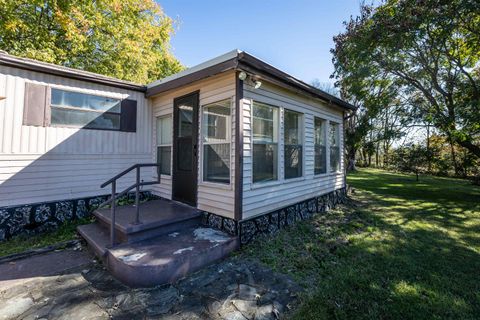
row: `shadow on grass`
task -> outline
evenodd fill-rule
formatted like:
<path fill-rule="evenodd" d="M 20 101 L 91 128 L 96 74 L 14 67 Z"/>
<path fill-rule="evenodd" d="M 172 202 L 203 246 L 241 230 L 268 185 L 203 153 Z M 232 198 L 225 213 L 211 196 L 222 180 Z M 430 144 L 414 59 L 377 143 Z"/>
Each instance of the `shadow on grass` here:
<path fill-rule="evenodd" d="M 253 255 L 278 270 L 291 274 L 308 289 L 302 305 L 293 316 L 299 319 L 345 318 L 366 319 L 476 319 L 480 313 L 480 253 L 480 240 L 478 236 L 480 229 L 480 190 L 462 181 L 447 179 L 423 178 L 418 185 L 411 177 L 377 171 L 362 171 L 349 178 L 349 182 L 358 190 L 349 205 L 302 223 L 272 238 L 260 240 L 246 250 L 246 254 Z"/>

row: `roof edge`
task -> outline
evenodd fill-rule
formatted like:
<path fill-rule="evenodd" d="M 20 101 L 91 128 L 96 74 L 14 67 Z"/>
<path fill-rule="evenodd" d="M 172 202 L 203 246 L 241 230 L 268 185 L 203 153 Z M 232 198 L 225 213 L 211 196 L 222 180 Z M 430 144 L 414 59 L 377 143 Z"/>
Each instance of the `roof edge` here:
<path fill-rule="evenodd" d="M 250 69 L 251 72 L 260 74 L 268 77 L 277 83 L 284 83 L 293 88 L 316 98 L 345 109 L 355 111 L 357 108 L 351 104 L 339 98 L 312 86 L 290 75 L 254 56 L 239 50 L 232 50 L 232 51 L 168 77 L 148 84 L 146 95 L 148 97 L 203 79 L 231 69 Z"/>
<path fill-rule="evenodd" d="M 250 54 L 246 52 L 241 52 L 239 55 L 239 68 L 245 67 L 245 66 L 253 68 L 258 72 L 263 72 L 275 78 L 279 81 L 287 83 L 294 87 L 329 103 L 334 104 L 343 108 L 354 111 L 358 108 L 342 99 L 328 93 L 302 81 L 295 77 L 290 75 Z"/>
<path fill-rule="evenodd" d="M 114 78 L 91 72 L 75 69 L 54 64 L 16 56 L 4 52 L 0 52 L 0 65 L 48 74 L 59 76 L 72 79 L 91 82 L 101 84 L 118 88 L 142 92 L 146 92 L 146 86 L 137 84 L 127 81 L 121 80 Z"/>

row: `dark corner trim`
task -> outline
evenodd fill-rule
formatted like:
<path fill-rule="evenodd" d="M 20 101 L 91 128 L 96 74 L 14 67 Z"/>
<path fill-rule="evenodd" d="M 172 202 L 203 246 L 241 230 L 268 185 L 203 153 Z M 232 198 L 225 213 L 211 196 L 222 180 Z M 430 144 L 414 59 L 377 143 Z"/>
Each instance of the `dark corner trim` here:
<path fill-rule="evenodd" d="M 236 153 L 235 162 L 235 206 L 234 219 L 237 221 L 241 221 L 243 214 L 243 208 L 242 204 L 243 200 L 243 107 L 242 103 L 243 95 L 243 81 L 238 78 L 238 70 L 235 74 L 235 87 L 236 91 L 235 96 L 235 155 Z"/>

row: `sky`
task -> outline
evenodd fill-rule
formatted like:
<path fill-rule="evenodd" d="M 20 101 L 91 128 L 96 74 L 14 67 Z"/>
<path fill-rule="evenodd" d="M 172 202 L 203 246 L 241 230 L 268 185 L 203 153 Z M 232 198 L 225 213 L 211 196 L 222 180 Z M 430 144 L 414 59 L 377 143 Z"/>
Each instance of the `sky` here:
<path fill-rule="evenodd" d="M 343 30 L 343 21 L 348 20 L 351 15 L 356 16 L 359 11 L 361 0 L 297 0 L 286 1 L 260 0 L 255 1 L 249 0 L 234 1 L 230 0 L 217 1 L 209 0 L 159 0 L 158 2 L 168 16 L 175 20 L 175 32 L 171 41 L 173 53 L 185 66 L 190 67 L 235 49 L 243 50 L 288 73 L 308 83 L 316 79 L 322 82 L 334 82 L 329 77 L 333 71 L 332 58 L 330 50 L 333 46 L 332 37 Z"/>

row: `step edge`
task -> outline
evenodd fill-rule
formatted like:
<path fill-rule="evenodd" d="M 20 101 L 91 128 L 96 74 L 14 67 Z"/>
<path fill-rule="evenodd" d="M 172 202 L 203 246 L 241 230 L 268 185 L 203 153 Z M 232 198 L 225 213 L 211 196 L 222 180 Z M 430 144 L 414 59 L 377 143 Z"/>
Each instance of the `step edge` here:
<path fill-rule="evenodd" d="M 181 218 L 177 220 L 171 221 L 165 224 L 160 225 L 155 223 L 150 224 L 149 226 L 142 229 L 133 231 L 135 225 L 130 223 L 127 227 L 125 227 L 115 222 L 115 229 L 120 232 L 121 232 L 127 236 L 131 234 L 139 233 L 144 231 L 158 228 L 175 224 L 180 223 L 185 221 L 199 219 L 200 221 L 203 213 L 199 213 L 193 216 Z M 97 219 L 104 223 L 105 223 L 109 228 L 111 224 L 111 220 L 100 214 L 95 211 L 94 210 L 93 214 Z"/>
<path fill-rule="evenodd" d="M 102 227 L 95 223 L 90 224 L 82 225 L 76 227 L 77 231 L 87 243 L 94 251 L 97 255 L 98 252 L 100 257 L 105 257 L 109 249 L 108 250 L 107 246 L 103 247 L 96 244 L 96 242 L 92 240 L 88 233 L 84 231 L 82 227 L 85 226 L 91 225 L 95 225 L 99 228 L 103 228 Z M 108 241 L 107 244 L 108 246 Z"/>
<path fill-rule="evenodd" d="M 232 237 L 224 242 L 220 245 L 211 247 L 204 248 L 193 253 L 189 255 L 182 256 L 178 256 L 177 259 L 182 260 L 189 258 L 195 257 L 202 254 L 210 250 L 221 250 L 223 245 L 227 246 L 234 242 L 238 242 L 232 250 L 228 253 L 235 251 L 239 248 L 239 237 Z M 151 268 L 159 265 L 133 264 L 124 261 L 118 257 L 113 254 L 110 249 L 117 249 L 119 246 L 112 248 L 108 249 L 108 257 L 116 260 L 125 265 L 132 267 L 144 269 L 145 268 Z M 125 245 L 129 245 L 126 242 Z"/>

